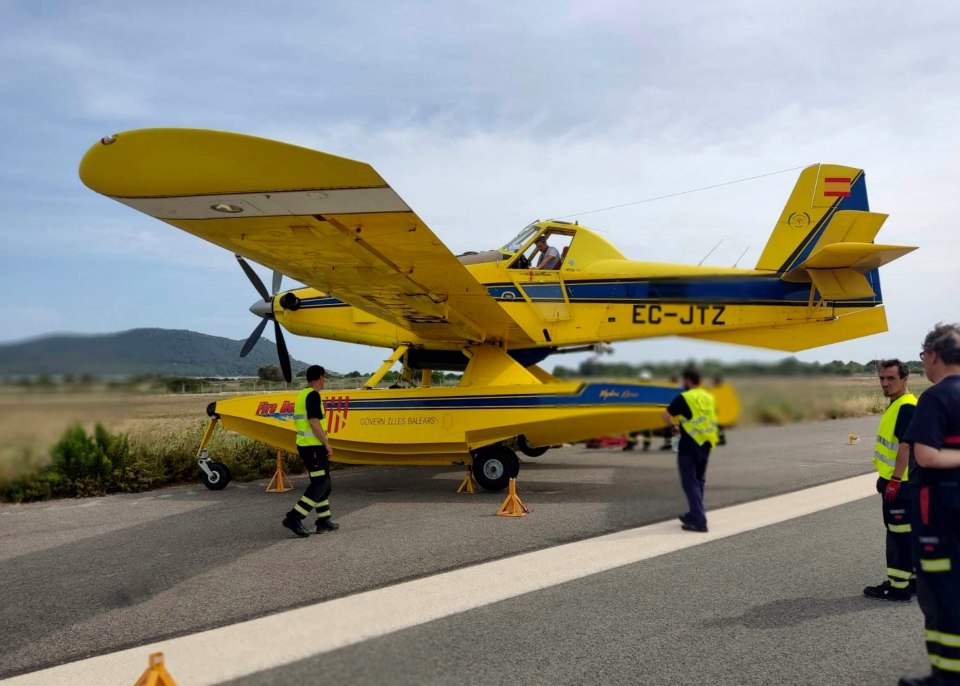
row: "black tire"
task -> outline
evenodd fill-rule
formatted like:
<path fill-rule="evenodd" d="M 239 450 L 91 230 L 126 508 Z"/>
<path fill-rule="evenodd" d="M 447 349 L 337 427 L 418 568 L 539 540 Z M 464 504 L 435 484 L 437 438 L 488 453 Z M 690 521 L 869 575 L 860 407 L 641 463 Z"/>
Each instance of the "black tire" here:
<path fill-rule="evenodd" d="M 205 471 L 200 472 L 203 484 L 210 490 L 221 490 L 225 488 L 231 479 L 231 475 L 227 466 L 221 463 L 211 461 L 206 464 L 213 473 L 212 477 L 208 475 Z"/>
<path fill-rule="evenodd" d="M 518 449 L 526 456 L 534 458 L 541 456 L 546 453 L 550 446 L 536 447 L 531 446 L 527 441 L 525 436 L 521 434 L 516 439 Z"/>
<path fill-rule="evenodd" d="M 473 475 L 478 484 L 486 490 L 495 492 L 504 490 L 509 484 L 509 479 L 517 476 L 519 472 L 519 461 L 515 452 L 503 445 L 494 445 L 479 450 L 474 453 L 472 468 Z"/>

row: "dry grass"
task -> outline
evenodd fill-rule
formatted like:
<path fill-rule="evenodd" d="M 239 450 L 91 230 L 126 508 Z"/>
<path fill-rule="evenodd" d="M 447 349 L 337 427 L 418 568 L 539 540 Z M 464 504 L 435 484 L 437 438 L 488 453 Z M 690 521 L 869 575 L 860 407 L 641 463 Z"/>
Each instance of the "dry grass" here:
<path fill-rule="evenodd" d="M 742 409 L 739 425 L 779 424 L 863 416 L 882 413 L 888 404 L 880 389 L 877 378 L 873 375 L 852 377 L 779 377 L 771 378 L 757 377 L 729 380 L 739 393 Z M 911 378 L 910 390 L 917 395 L 931 384 L 925 379 Z"/>
<path fill-rule="evenodd" d="M 69 426 L 79 424 L 89 432 L 98 421 L 113 433 L 128 433 L 133 441 L 151 437 L 156 439 L 199 427 L 206 417 L 206 406 L 221 395 L 144 395 L 103 391 L 76 393 L 52 391 L 25 391 L 20 389 L 0 388 L 0 479 L 11 478 L 27 473 L 50 463 L 49 449 L 58 441 Z"/>

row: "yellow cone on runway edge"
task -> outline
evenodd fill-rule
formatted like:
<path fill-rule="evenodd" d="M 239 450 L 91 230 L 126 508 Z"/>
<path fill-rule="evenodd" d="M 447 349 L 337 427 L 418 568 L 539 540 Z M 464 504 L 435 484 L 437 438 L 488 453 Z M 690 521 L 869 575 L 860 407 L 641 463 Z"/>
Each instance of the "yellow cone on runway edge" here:
<path fill-rule="evenodd" d="M 858 434 L 854 433 L 850 433 L 848 437 L 848 444 L 851 445 L 856 444 L 859 442 L 859 438 Z"/>
<path fill-rule="evenodd" d="M 472 474 L 471 468 L 468 465 L 466 476 L 457 489 L 457 493 L 465 492 L 468 493 L 475 493 L 475 489 L 479 487 Z"/>
<path fill-rule="evenodd" d="M 509 494 L 495 515 L 501 516 L 522 517 L 531 511 L 522 502 L 516 494 L 515 478 L 509 479 Z"/>
<path fill-rule="evenodd" d="M 149 667 L 133 686 L 177 686 L 177 683 L 167 671 L 164 666 L 163 653 L 158 652 L 150 654 L 149 659 Z"/>
<path fill-rule="evenodd" d="M 278 449 L 277 454 L 277 468 L 275 473 L 267 487 L 265 492 L 278 492 L 282 493 L 293 489 L 292 483 L 283 470 L 282 451 Z"/>

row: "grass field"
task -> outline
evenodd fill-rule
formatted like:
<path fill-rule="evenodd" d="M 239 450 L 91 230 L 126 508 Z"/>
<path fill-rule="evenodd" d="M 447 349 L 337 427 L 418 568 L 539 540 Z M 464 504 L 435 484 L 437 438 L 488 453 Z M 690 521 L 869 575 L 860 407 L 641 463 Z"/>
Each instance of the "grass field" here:
<path fill-rule="evenodd" d="M 57 442 L 68 427 L 78 423 L 89 431 L 98 422 L 114 433 L 127 433 L 134 439 L 140 437 L 174 435 L 196 428 L 198 445 L 202 430 L 207 421 L 206 406 L 221 396 L 215 394 L 197 395 L 145 395 L 103 391 L 78 392 L 54 391 L 25 391 L 18 389 L 2 388 L 0 392 L 0 479 L 17 476 L 50 463 L 49 449 Z"/>
<path fill-rule="evenodd" d="M 742 407 L 739 425 L 780 424 L 863 416 L 882 413 L 888 403 L 881 391 L 876 377 L 871 375 L 848 377 L 820 376 L 816 377 L 753 377 L 741 379 L 728 379 L 739 394 Z M 910 390 L 917 395 L 930 385 L 928 380 L 911 377 Z"/>
<path fill-rule="evenodd" d="M 195 433 L 197 445 L 207 421 L 206 408 L 208 403 L 231 394 L 142 394 L 105 391 L 26 390 L 0 386 L 0 480 L 14 478 L 50 463 L 49 451 L 69 426 L 78 423 L 89 431 L 98 421 L 111 432 L 129 434 L 132 443 L 161 443 L 165 441 L 188 441 Z M 818 376 L 779 378 L 755 377 L 729 380 L 739 394 L 742 410 L 738 425 L 777 424 L 869 415 L 881 413 L 886 404 L 875 376 L 851 377 Z M 929 385 L 928 381 L 912 378 L 911 389 L 917 394 Z"/>

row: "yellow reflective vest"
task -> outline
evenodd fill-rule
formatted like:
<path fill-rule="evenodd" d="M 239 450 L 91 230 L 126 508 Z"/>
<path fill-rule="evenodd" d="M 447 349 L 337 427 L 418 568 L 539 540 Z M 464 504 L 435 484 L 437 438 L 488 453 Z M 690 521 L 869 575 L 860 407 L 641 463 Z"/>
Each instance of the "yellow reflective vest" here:
<path fill-rule="evenodd" d="M 303 446 L 321 445 L 322 441 L 316 437 L 307 418 L 306 403 L 307 396 L 315 390 L 309 386 L 301 390 L 295 402 L 294 411 L 294 424 L 297 432 L 296 441 L 296 445 Z"/>
<path fill-rule="evenodd" d="M 716 445 L 718 441 L 718 430 L 714 397 L 706 391 L 698 387 L 686 391 L 681 394 L 691 411 L 691 418 L 681 417 L 680 423 L 685 432 L 699 445 L 703 445 L 708 442 L 712 445 Z"/>
<path fill-rule="evenodd" d="M 894 435 L 900 407 L 904 405 L 917 405 L 917 398 L 911 393 L 905 393 L 904 395 L 892 402 L 882 416 L 879 425 L 877 434 L 873 461 L 880 477 L 890 480 L 894 472 L 900 437 Z M 908 481 L 908 466 L 901 477 L 901 481 Z"/>

